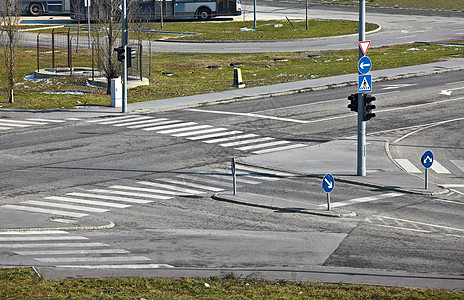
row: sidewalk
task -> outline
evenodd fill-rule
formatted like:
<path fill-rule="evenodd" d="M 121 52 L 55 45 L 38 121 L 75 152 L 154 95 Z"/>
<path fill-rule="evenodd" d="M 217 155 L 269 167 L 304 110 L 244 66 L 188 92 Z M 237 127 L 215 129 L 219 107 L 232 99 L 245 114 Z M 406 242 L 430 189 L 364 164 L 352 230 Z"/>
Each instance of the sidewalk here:
<path fill-rule="evenodd" d="M 356 85 L 357 81 L 357 73 L 323 78 L 276 84 L 277 85 L 264 86 L 241 89 L 232 89 L 222 92 L 165 99 L 129 104 L 128 109 L 129 113 L 134 114 L 150 113 L 197 107 L 221 103 L 233 102 L 247 100 L 274 95 L 285 95 L 309 91 L 326 89 L 339 86 Z M 77 118 L 88 118 L 119 115 L 121 114 L 121 108 L 105 107 L 91 107 L 71 110 L 33 111 L 0 109 L 0 116 L 5 116 L 17 118 L 47 118 L 54 119 Z M 372 77 L 374 82 L 419 76 L 428 75 L 442 72 L 451 71 L 464 70 L 464 59 L 456 59 L 447 61 L 420 65 L 375 71 L 372 72 Z"/>

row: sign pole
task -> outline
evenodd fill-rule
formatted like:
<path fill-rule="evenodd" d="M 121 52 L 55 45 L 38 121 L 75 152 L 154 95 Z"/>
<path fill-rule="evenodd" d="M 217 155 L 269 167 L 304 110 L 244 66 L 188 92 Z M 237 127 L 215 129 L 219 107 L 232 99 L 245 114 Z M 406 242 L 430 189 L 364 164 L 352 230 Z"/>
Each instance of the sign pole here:
<path fill-rule="evenodd" d="M 331 206 L 330 197 L 330 193 L 326 193 L 327 195 L 327 203 L 328 209 L 326 210 L 331 211 Z"/>
<path fill-rule="evenodd" d="M 127 0 L 122 0 L 122 14 L 123 12 L 122 19 L 122 46 L 124 49 L 124 58 L 122 61 L 122 113 L 127 113 L 127 63 L 128 55 L 132 55 L 129 53 L 127 53 L 127 43 L 128 39 L 127 34 Z"/>
<path fill-rule="evenodd" d="M 87 5 L 87 11 L 88 27 L 88 49 L 92 48 L 91 47 L 91 43 L 90 39 L 91 41 L 90 26 L 90 7 L 91 3 L 90 1 L 92 0 L 86 0 L 85 2 Z"/>
<path fill-rule="evenodd" d="M 366 124 L 364 121 L 364 117 L 363 110 L 365 98 L 365 93 L 360 93 L 358 99 L 358 121 L 357 150 L 357 176 L 366 176 Z M 365 41 L 365 0 L 359 0 L 359 41 L 361 42 Z M 358 54 L 360 60 L 364 55 L 364 54 L 360 48 Z"/>
<path fill-rule="evenodd" d="M 236 187 L 236 167 L 235 158 L 232 158 L 231 164 L 231 168 L 233 179 L 233 193 L 235 196 L 237 192 Z"/>
<path fill-rule="evenodd" d="M 425 189 L 428 189 L 428 168 L 425 168 Z"/>

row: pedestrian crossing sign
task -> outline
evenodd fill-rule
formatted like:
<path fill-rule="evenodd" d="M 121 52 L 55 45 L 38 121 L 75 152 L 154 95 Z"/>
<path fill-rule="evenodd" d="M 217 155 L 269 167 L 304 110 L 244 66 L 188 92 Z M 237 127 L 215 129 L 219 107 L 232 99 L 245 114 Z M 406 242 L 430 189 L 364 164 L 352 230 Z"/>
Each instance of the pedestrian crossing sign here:
<path fill-rule="evenodd" d="M 360 93 L 367 92 L 371 92 L 372 90 L 372 77 L 369 73 L 368 75 L 358 75 L 358 92 Z"/>

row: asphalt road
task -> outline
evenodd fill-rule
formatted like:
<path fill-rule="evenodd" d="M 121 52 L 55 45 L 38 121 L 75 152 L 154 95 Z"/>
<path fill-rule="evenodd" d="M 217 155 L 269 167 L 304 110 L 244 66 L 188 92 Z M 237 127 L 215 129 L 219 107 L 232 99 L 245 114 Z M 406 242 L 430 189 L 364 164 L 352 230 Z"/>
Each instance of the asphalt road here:
<path fill-rule="evenodd" d="M 458 80 L 464 72 L 451 72 L 438 75 L 375 84 L 377 117 L 367 123 L 368 135 L 389 139 L 392 159 L 408 160 L 420 170 L 419 157 L 427 149 L 433 150 L 436 159 L 449 173 L 430 172 L 430 180 L 436 183 L 454 185 L 448 194 L 438 196 L 394 194 L 387 190 L 337 183 L 331 201 L 355 212 L 356 217 L 342 219 L 313 216 L 238 205 L 211 199 L 212 194 L 220 190 L 231 190 L 230 157 L 250 157 L 254 152 L 278 146 L 247 149 L 250 144 L 233 144 L 241 141 L 226 138 L 245 135 L 249 138 L 264 139 L 260 143 L 286 142 L 286 146 L 319 144 L 332 140 L 356 135 L 356 117 L 346 106 L 353 87 L 343 88 L 194 109 L 153 114 L 125 119 L 64 120 L 60 123 L 42 121 L 30 127 L 16 127 L 1 132 L 0 172 L 4 175 L 1 188 L 1 210 L 17 213 L 25 220 L 45 220 L 50 223 L 68 226 L 82 221 L 105 220 L 114 222 L 115 228 L 91 231 L 10 234 L 0 233 L 0 259 L 3 265 L 35 265 L 51 277 L 78 276 L 93 271 L 92 276 L 126 274 L 135 268 L 178 267 L 297 267 L 326 266 L 462 274 L 464 267 L 462 260 L 463 237 L 462 216 L 464 202 L 462 128 L 463 82 Z M 267 170 L 251 171 L 239 165 L 238 191 L 291 199 L 315 205 L 325 205 L 320 179 L 297 176 L 272 177 Z M 165 124 L 152 131 L 146 130 L 154 119 Z M 210 132 L 191 134 L 183 127 L 206 126 L 193 130 Z M 61 213 L 38 213 L 37 209 L 58 209 Z M 231 133 L 220 137 L 198 138 L 221 132 Z"/>

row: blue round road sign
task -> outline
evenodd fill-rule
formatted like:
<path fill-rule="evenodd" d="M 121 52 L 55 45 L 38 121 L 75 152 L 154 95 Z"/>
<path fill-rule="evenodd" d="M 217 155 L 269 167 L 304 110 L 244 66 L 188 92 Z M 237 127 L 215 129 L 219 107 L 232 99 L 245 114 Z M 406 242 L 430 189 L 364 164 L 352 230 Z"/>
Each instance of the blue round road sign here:
<path fill-rule="evenodd" d="M 426 151 L 423 155 L 421 159 L 421 162 L 424 167 L 428 169 L 429 168 L 432 166 L 434 160 L 433 153 L 430 151 Z"/>
<path fill-rule="evenodd" d="M 358 69 L 361 74 L 365 74 L 369 73 L 372 67 L 372 63 L 369 57 L 365 56 L 364 56 L 359 60 L 358 65 Z"/>
<path fill-rule="evenodd" d="M 332 192 L 334 188 L 334 179 L 332 175 L 330 174 L 326 174 L 323 179 L 322 183 L 322 187 L 325 192 L 328 193 Z"/>

